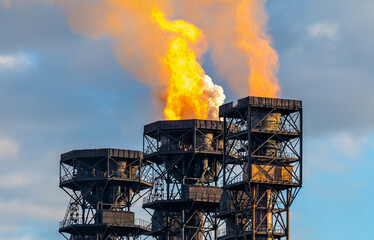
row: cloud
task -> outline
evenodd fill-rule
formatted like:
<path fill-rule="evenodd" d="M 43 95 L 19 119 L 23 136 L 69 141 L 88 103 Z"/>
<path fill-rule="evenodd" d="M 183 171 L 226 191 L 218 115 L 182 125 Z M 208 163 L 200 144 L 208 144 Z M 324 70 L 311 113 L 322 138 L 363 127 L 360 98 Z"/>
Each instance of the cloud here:
<path fill-rule="evenodd" d="M 359 136 L 346 133 L 340 133 L 332 137 L 332 145 L 342 154 L 347 157 L 352 157 L 357 156 L 358 153 L 364 148 L 365 144 L 366 141 L 367 143 L 367 137 Z"/>
<path fill-rule="evenodd" d="M 5 9 L 11 9 L 11 8 L 23 5 L 26 3 L 40 3 L 51 4 L 55 2 L 55 0 L 0 0 L 0 6 Z"/>
<path fill-rule="evenodd" d="M 26 55 L 22 54 L 17 54 L 15 55 L 0 55 L 0 71 L 3 70 L 18 70 L 26 68 L 32 65 L 32 61 L 30 57 Z"/>
<path fill-rule="evenodd" d="M 0 3 L 1 3 L 1 7 L 7 9 L 9 9 L 12 5 L 11 4 L 11 0 L 1 0 Z"/>
<path fill-rule="evenodd" d="M 19 144 L 14 140 L 10 138 L 2 137 L 0 137 L 0 160 L 7 157 L 14 157 L 17 155 L 19 148 Z"/>
<path fill-rule="evenodd" d="M 322 22 L 324 23 L 317 23 L 310 25 L 308 29 L 309 33 L 310 36 L 314 38 L 323 38 L 328 39 L 332 41 L 336 41 L 338 37 L 338 27 L 336 24 L 327 22 Z"/>
<path fill-rule="evenodd" d="M 30 217 L 42 220 L 56 221 L 60 220 L 64 213 L 65 209 L 52 206 L 48 206 L 40 205 L 33 203 L 26 200 L 14 199 L 6 201 L 7 200 L 0 199 L 0 212 L 5 216 L 21 217 L 24 218 Z M 16 209 L 18 211 L 13 211 Z"/>
<path fill-rule="evenodd" d="M 40 181 L 41 180 L 41 176 L 35 176 L 35 174 L 31 174 L 29 171 L 28 173 L 22 172 L 11 172 L 11 173 L 0 175 L 0 189 L 6 189 L 21 188 L 29 186 Z"/>
<path fill-rule="evenodd" d="M 34 238 L 30 235 L 21 235 L 23 236 L 9 237 L 4 237 L 4 238 L 0 236 L 0 240 L 32 240 L 36 239 Z"/>

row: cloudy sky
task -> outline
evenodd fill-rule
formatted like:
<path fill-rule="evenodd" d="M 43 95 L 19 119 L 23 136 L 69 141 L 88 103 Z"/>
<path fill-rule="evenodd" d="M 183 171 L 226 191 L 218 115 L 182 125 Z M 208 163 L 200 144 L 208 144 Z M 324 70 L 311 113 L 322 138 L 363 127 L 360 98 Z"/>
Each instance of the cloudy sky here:
<path fill-rule="evenodd" d="M 110 38 L 87 38 L 72 31 L 62 10 L 51 1 L 35 0 L 0 0 L 0 235 L 0 240 L 39 240 L 64 239 L 57 232 L 59 222 L 62 218 L 68 203 L 68 197 L 58 187 L 59 154 L 74 149 L 109 147 L 141 150 L 143 125 L 158 119 L 151 105 L 152 92 L 148 87 L 138 82 L 121 68 L 112 52 L 112 42 Z M 270 17 L 270 31 L 280 58 L 280 70 L 278 75 L 283 89 L 282 97 L 304 100 L 304 172 L 305 180 L 304 185 L 292 208 L 291 239 L 304 240 L 337 240 L 368 239 L 374 208 L 370 200 L 374 198 L 373 184 L 374 152 L 374 64 L 374 1 L 370 0 L 296 0 L 268 0 L 267 7 Z M 207 73 L 218 83 L 224 86 L 228 101 L 234 101 L 242 96 L 236 96 L 215 73 L 213 65 L 207 56 L 204 67 Z"/>

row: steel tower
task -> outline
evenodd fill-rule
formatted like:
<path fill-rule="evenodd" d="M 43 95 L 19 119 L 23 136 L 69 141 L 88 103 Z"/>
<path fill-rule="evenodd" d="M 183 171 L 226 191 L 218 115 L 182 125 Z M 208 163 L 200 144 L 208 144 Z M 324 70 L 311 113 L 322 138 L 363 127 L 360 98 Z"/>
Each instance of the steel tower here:
<path fill-rule="evenodd" d="M 256 240 L 289 239 L 289 209 L 302 185 L 302 101 L 256 97 L 247 97 L 239 100 L 235 107 L 232 102 L 221 106 L 219 113 L 224 125 L 223 135 L 224 145 L 223 174 L 223 193 L 220 204 L 220 212 L 217 216 L 226 221 L 226 229 L 220 231 L 220 239 L 247 239 Z"/>
<path fill-rule="evenodd" d="M 218 121 L 202 120 L 177 120 L 175 121 L 159 121 L 145 126 L 143 141 L 144 160 L 154 163 L 154 184 L 152 192 L 144 198 L 143 208 L 150 210 L 152 217 L 152 231 L 149 235 L 161 240 L 188 240 L 217 239 L 217 233 L 220 221 L 213 217 L 219 212 L 219 201 L 223 190 L 218 186 L 222 163 L 222 152 L 223 148 L 222 135 L 222 123 Z"/>
<path fill-rule="evenodd" d="M 60 186 L 71 198 L 64 218 L 60 225 L 59 231 L 66 239 L 75 240 L 106 240 L 137 239 L 140 235 L 150 231 L 150 223 L 135 218 L 134 214 L 131 210 L 132 205 L 140 198 L 140 191 L 150 188 L 149 168 L 142 160 L 142 152 L 129 150 L 113 149 L 93 149 L 91 150 L 77 150 L 65 153 L 61 155 L 60 168 Z"/>

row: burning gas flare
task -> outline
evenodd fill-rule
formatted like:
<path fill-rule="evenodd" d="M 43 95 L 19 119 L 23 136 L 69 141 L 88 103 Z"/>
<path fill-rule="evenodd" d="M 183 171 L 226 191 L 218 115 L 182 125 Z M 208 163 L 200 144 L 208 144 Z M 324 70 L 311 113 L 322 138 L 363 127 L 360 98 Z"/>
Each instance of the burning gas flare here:
<path fill-rule="evenodd" d="M 164 16 L 175 16 L 175 0 L 134 0 L 130 1 L 116 0 L 83 0 L 79 1 L 73 0 L 56 0 L 66 13 L 70 24 L 76 32 L 95 38 L 103 36 L 110 36 L 113 40 L 113 51 L 118 61 L 126 71 L 136 79 L 150 86 L 154 95 L 155 108 L 164 108 L 164 118 L 169 119 L 195 118 L 210 119 L 218 119 L 218 106 L 222 104 L 225 98 L 222 87 L 213 84 L 211 79 L 207 76 L 197 60 L 204 55 L 206 43 L 202 31 L 190 23 L 181 20 L 169 21 Z"/>
<path fill-rule="evenodd" d="M 195 54 L 189 44 L 195 43 L 201 40 L 203 33 L 195 26 L 182 20 L 170 21 L 166 20 L 164 14 L 155 8 L 152 12 L 152 19 L 165 31 L 175 33 L 175 37 L 171 40 L 169 49 L 162 61 L 167 65 L 170 70 L 171 74 L 167 95 L 166 106 L 164 111 L 164 115 L 166 119 L 176 120 L 185 118 L 214 119 L 218 119 L 218 106 L 224 102 L 225 97 L 223 93 L 223 89 L 219 86 L 213 84 L 210 78 L 206 74 L 198 62 Z"/>
<path fill-rule="evenodd" d="M 264 7 L 265 1 L 251 0 L 243 0 L 237 5 L 236 9 L 237 15 L 236 14 L 238 41 L 237 44 L 239 48 L 243 49 L 247 54 L 250 71 L 249 80 L 249 87 L 251 96 L 272 97 L 277 97 L 280 92 L 280 88 L 276 74 L 278 71 L 278 53 L 270 46 L 270 38 L 266 33 L 264 24 L 258 16 L 258 11 L 265 15 L 265 11 Z"/>
<path fill-rule="evenodd" d="M 198 61 L 205 52 L 205 48 L 200 48 L 199 43 L 209 47 L 209 53 L 216 70 L 216 75 L 225 80 L 235 93 L 242 96 L 249 95 L 271 97 L 280 97 L 280 87 L 276 75 L 278 71 L 278 54 L 272 47 L 272 39 L 267 33 L 267 24 L 268 18 L 265 8 L 266 0 L 145 0 L 134 0 L 130 1 L 118 0 L 49 0 L 57 3 L 65 10 L 69 23 L 77 33 L 96 38 L 109 35 L 113 41 L 113 51 L 118 61 L 126 71 L 139 81 L 150 86 L 154 95 L 155 106 L 162 108 L 165 119 L 202 118 L 216 119 L 219 106 L 225 98 L 221 87 L 213 84 L 212 80 L 207 76 Z M 170 21 L 165 16 L 178 17 L 183 20 Z"/>

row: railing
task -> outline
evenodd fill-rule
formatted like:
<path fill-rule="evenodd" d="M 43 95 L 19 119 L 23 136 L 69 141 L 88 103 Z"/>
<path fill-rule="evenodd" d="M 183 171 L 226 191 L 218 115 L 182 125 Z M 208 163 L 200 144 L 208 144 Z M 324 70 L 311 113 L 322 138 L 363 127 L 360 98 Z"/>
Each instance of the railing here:
<path fill-rule="evenodd" d="M 194 144 L 188 143 L 190 144 L 186 144 L 182 142 L 174 141 L 168 142 L 162 144 L 160 142 L 158 147 L 154 145 L 150 146 L 147 146 L 143 154 L 148 155 L 159 152 L 181 152 L 198 151 L 202 151 L 217 152 L 222 151 L 223 147 L 218 141 L 214 141 L 212 140 L 211 144 L 206 145 L 206 144 L 198 142 L 196 142 L 196 147 L 194 150 Z"/>
<path fill-rule="evenodd" d="M 270 132 L 289 133 L 297 133 L 301 126 L 297 125 L 293 125 L 289 124 L 282 125 L 282 123 L 275 123 L 264 121 L 260 123 L 255 127 L 251 129 L 253 130 L 265 132 Z M 246 125 L 239 125 L 235 126 L 231 126 L 229 131 L 231 132 L 228 134 L 234 134 L 246 131 L 248 131 L 248 126 Z"/>
<path fill-rule="evenodd" d="M 83 224 L 83 222 L 82 218 L 78 218 L 76 219 L 68 219 L 59 223 L 59 227 L 62 228 L 64 228 L 71 225 L 79 225 Z M 151 223 L 142 219 L 136 218 L 134 224 L 134 226 L 141 227 L 146 229 L 150 231 L 152 226 Z M 94 221 L 90 222 L 84 224 L 94 224 Z"/>
<path fill-rule="evenodd" d="M 259 227 L 255 230 L 258 232 L 263 233 L 274 233 L 283 234 L 286 232 L 282 229 L 284 228 L 277 227 L 279 228 L 267 227 Z"/>
<path fill-rule="evenodd" d="M 59 225 L 60 228 L 64 228 L 68 226 L 77 224 L 78 225 L 83 224 L 83 222 L 82 218 L 76 218 L 74 219 L 67 219 L 63 221 L 60 222 Z"/>
<path fill-rule="evenodd" d="M 143 198 L 143 204 L 146 204 L 162 200 L 191 200 L 205 202 L 214 202 L 218 203 L 220 201 L 221 195 L 222 194 L 205 194 L 193 192 L 191 193 L 185 194 L 185 197 L 182 197 L 179 193 L 175 194 L 170 194 L 169 199 L 167 198 L 167 194 L 165 193 L 161 193 L 155 194 L 153 193 L 149 194 Z"/>
<path fill-rule="evenodd" d="M 152 227 L 152 224 L 149 222 L 142 219 L 135 218 L 135 226 L 139 226 L 148 230 L 151 231 Z"/>
<path fill-rule="evenodd" d="M 218 235 L 217 233 L 218 236 L 216 237 L 223 237 L 229 235 L 229 231 L 228 233 L 227 229 L 221 229 L 219 230 L 218 231 Z"/>
<path fill-rule="evenodd" d="M 282 179 L 277 179 L 274 177 L 271 179 L 265 176 L 261 175 L 262 176 L 256 175 L 258 176 L 252 176 L 251 180 L 249 176 L 244 177 L 244 175 L 238 175 L 229 179 L 226 181 L 226 185 L 232 185 L 244 182 L 254 181 L 257 182 L 265 183 L 284 184 L 297 184 L 298 182 L 296 179 L 291 176 L 282 176 Z"/>
<path fill-rule="evenodd" d="M 256 208 L 261 208 L 278 209 L 285 209 L 285 205 L 286 203 L 279 200 L 272 199 L 271 201 L 264 200 L 258 201 L 256 203 Z M 220 205 L 220 213 L 225 214 L 232 212 L 234 210 L 235 210 L 234 206 L 227 200 L 225 203 Z M 236 201 L 240 202 L 244 202 L 247 204 L 242 204 L 243 208 L 251 208 L 254 206 L 253 205 L 248 197 L 242 197 Z"/>
<path fill-rule="evenodd" d="M 277 152 L 276 154 L 276 158 L 277 157 L 283 158 L 296 159 L 300 157 L 295 154 L 296 153 L 290 152 Z"/>
<path fill-rule="evenodd" d="M 116 177 L 128 180 L 135 181 L 144 181 L 149 183 L 153 183 L 153 175 L 151 174 L 147 174 L 145 173 L 140 175 L 138 174 L 134 176 L 128 176 L 130 175 L 119 171 L 114 172 L 114 171 L 109 174 L 109 177 L 107 171 L 103 171 L 99 172 L 98 171 L 94 172 L 90 171 L 92 172 L 85 172 L 82 174 L 68 172 L 63 176 L 60 177 L 60 183 L 63 183 L 68 181 L 75 180 L 90 178 L 109 178 Z"/>
<path fill-rule="evenodd" d="M 272 233 L 281 234 L 285 234 L 285 233 L 284 229 L 279 227 L 280 228 L 266 227 L 259 227 L 255 230 L 259 233 Z M 218 237 L 222 237 L 227 236 L 234 234 L 234 230 L 232 229 L 222 229 L 218 231 Z M 252 232 L 252 230 L 250 226 L 243 230 L 248 233 Z"/>

